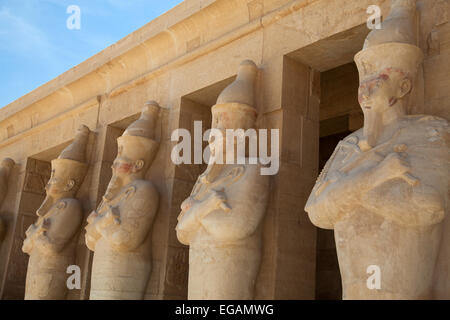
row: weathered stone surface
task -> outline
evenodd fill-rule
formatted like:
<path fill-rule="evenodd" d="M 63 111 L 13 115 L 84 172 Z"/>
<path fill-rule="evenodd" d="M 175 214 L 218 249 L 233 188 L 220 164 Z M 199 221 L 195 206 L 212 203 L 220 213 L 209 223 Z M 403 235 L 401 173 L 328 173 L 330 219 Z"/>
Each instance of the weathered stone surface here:
<path fill-rule="evenodd" d="M 343 299 L 433 299 L 435 272 L 442 272 L 437 263 L 443 237 L 444 220 L 448 209 L 448 136 L 449 132 L 448 123 L 445 119 L 423 115 L 407 116 L 417 73 L 423 58 L 420 48 L 416 47 L 415 9 L 417 4 L 412 0 L 395 0 L 384 29 L 372 31 L 368 37 L 363 50 L 355 56 L 360 76 L 359 101 L 364 113 L 364 127 L 341 141 L 319 177 L 306 206 L 306 210 L 313 223 L 321 228 L 334 229 L 339 262 L 343 283 Z M 375 275 L 381 283 L 375 288 L 369 287 L 367 271 L 373 266 L 379 269 Z"/>
<path fill-rule="evenodd" d="M 60 156 L 52 162 L 52 170 L 50 179 L 46 188 L 47 194 L 43 203 L 36 213 L 39 217 L 35 223 L 30 226 L 25 233 L 26 238 L 23 243 L 22 251 L 30 256 L 28 264 L 25 294 L 25 300 L 58 300 L 65 299 L 68 291 L 66 282 L 67 278 L 67 268 L 75 263 L 76 234 L 80 231 L 83 215 L 81 203 L 75 197 L 83 182 L 87 169 L 85 157 L 87 142 L 90 131 L 87 127 L 81 127 L 73 143 L 63 150 Z M 35 170 L 44 174 L 47 166 L 36 163 Z M 26 224 L 25 220 L 20 224 Z"/>
<path fill-rule="evenodd" d="M 117 140 L 118 144 L 118 154 L 112 166 L 113 174 L 102 201 L 98 208 L 89 215 L 86 230 L 86 244 L 90 250 L 94 252 L 91 281 L 90 300 L 139 300 L 144 298 L 146 287 L 150 277 L 152 260 L 151 255 L 152 236 L 151 232 L 154 219 L 158 209 L 159 201 L 159 195 L 153 184 L 145 179 L 145 174 L 152 164 L 158 148 L 158 143 L 154 140 L 156 123 L 160 107 L 156 102 L 151 102 L 146 105 L 140 118 L 131 124 Z"/>
<path fill-rule="evenodd" d="M 219 146 L 224 142 L 217 138 L 210 141 L 211 159 L 205 172 L 199 176 L 190 197 L 181 204 L 182 212 L 178 218 L 177 235 L 180 242 L 189 246 L 189 271 L 188 298 L 192 300 L 237 300 L 254 298 L 256 279 L 260 268 L 262 252 L 261 225 L 265 214 L 269 188 L 269 177 L 260 175 L 260 164 L 255 165 L 247 164 L 243 165 L 223 164 L 217 161 L 217 157 L 226 156 L 226 151 Z M 212 108 L 212 128 L 224 131 L 228 129 L 246 129 L 253 128 L 256 119 L 256 112 L 253 108 L 254 100 L 254 83 L 257 71 L 256 65 L 250 61 L 243 61 L 236 80 L 225 89 L 219 96 L 217 104 Z"/>

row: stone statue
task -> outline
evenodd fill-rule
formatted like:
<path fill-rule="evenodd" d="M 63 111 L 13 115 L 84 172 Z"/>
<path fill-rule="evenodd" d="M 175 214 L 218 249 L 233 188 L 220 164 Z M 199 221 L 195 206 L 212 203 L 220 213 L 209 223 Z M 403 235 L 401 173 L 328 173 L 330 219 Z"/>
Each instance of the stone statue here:
<path fill-rule="evenodd" d="M 207 170 L 199 177 L 189 198 L 182 203 L 181 212 L 178 218 L 177 235 L 180 242 L 190 246 L 188 296 L 189 300 L 208 300 L 253 299 L 256 279 L 260 268 L 262 249 L 262 222 L 265 215 L 269 190 L 269 177 L 260 175 L 260 164 L 249 164 L 249 159 L 243 164 L 227 164 L 217 161 L 220 152 L 224 160 L 227 154 L 221 145 L 224 139 L 211 135 L 209 143 L 211 155 Z M 252 61 L 246 61 L 241 64 L 236 81 L 223 91 L 212 111 L 212 127 L 222 133 L 225 138 L 225 129 L 241 129 L 246 130 L 254 127 L 257 113 L 253 106 L 254 83 L 258 69 Z"/>
<path fill-rule="evenodd" d="M 159 105 L 154 101 L 147 103 L 139 120 L 130 125 L 122 136 L 118 138 L 118 154 L 112 166 L 112 177 L 102 201 L 97 210 L 88 217 L 88 224 L 86 228 L 86 243 L 89 249 L 94 252 L 94 257 L 92 270 L 90 300 L 143 300 L 151 270 L 151 229 L 159 204 L 159 195 L 153 184 L 144 178 L 153 161 L 159 145 L 155 140 L 155 127 L 160 109 Z"/>
<path fill-rule="evenodd" d="M 15 164 L 15 163 L 12 159 L 6 158 L 0 163 L 0 208 L 7 194 L 8 188 L 8 181 L 10 173 Z M 2 242 L 5 235 L 6 230 L 6 226 L 4 221 L 3 221 L 0 216 L 0 246 Z"/>
<path fill-rule="evenodd" d="M 423 60 L 423 53 L 416 45 L 414 21 L 416 7 L 414 0 L 393 1 L 393 13 L 381 30 L 374 30 L 368 37 L 364 49 L 355 58 L 360 75 L 359 101 L 364 113 L 364 127 L 341 141 L 319 177 L 306 206 L 310 219 L 316 226 L 326 229 L 334 229 L 339 262 L 342 278 L 344 299 L 432 299 L 433 277 L 442 234 L 442 225 L 448 206 L 449 159 L 448 136 L 448 122 L 440 118 L 423 115 L 407 115 L 411 92 L 419 67 Z"/>
<path fill-rule="evenodd" d="M 41 206 L 37 211 L 38 219 L 36 223 L 31 225 L 26 232 L 26 238 L 23 244 L 22 251 L 30 255 L 27 272 L 25 296 L 25 300 L 62 300 L 66 298 L 67 290 L 67 268 L 75 263 L 75 251 L 77 243 L 77 235 L 80 230 L 83 217 L 82 203 L 74 197 L 82 184 L 87 171 L 87 166 L 85 158 L 85 153 L 90 130 L 85 126 L 80 126 L 74 141 L 61 153 L 59 157 L 51 162 L 52 170 L 50 179 L 46 187 L 46 197 Z"/>

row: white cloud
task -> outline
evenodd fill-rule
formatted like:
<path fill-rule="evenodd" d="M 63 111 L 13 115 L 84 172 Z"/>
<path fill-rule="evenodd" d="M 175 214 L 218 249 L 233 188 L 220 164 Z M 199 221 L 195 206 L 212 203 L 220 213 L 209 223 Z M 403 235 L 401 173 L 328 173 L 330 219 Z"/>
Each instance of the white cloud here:
<path fill-rule="evenodd" d="M 45 32 L 44 32 L 38 27 L 28 22 L 23 18 L 12 13 L 9 9 L 4 7 L 0 9 L 0 41 L 2 44 L 2 51 L 27 58 L 44 60 L 54 66 L 63 64 L 62 57 L 72 56 L 72 53 L 51 43 Z"/>

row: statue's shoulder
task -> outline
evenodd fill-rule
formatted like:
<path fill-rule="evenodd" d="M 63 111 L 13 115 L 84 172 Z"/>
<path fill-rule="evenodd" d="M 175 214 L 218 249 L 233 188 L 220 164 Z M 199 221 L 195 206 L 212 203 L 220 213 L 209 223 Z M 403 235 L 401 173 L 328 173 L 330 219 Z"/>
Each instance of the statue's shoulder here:
<path fill-rule="evenodd" d="M 77 199 L 73 198 L 65 198 L 60 200 L 56 203 L 54 207 L 58 210 L 63 211 L 77 212 L 81 213 L 82 211 L 82 206 L 81 202 Z"/>
<path fill-rule="evenodd" d="M 348 147 L 352 147 L 350 149 L 354 148 L 354 150 L 360 149 L 359 148 L 359 142 L 362 140 L 363 136 L 363 127 L 347 136 L 339 142 L 335 149 L 335 154 L 339 152 L 341 152 L 348 153 L 349 149 Z M 345 146 L 345 148 L 342 147 Z"/>
<path fill-rule="evenodd" d="M 265 175 L 261 173 L 264 172 L 264 168 L 268 168 L 270 166 L 268 165 L 264 165 L 258 160 L 260 159 L 252 159 L 258 163 L 250 163 L 250 159 L 246 159 L 246 164 L 238 165 L 231 170 L 235 171 L 233 170 L 241 171 L 238 169 L 242 167 L 242 178 L 247 179 L 252 179 L 253 181 L 257 180 L 262 182 L 269 179 L 271 175 Z"/>
<path fill-rule="evenodd" d="M 136 195 L 157 195 L 158 193 L 156 188 L 152 182 L 147 180 L 137 180 L 130 184 L 129 189 L 132 189 L 132 193 Z"/>
<path fill-rule="evenodd" d="M 408 116 L 403 119 L 402 128 L 407 134 L 414 138 L 419 143 L 425 142 L 444 143 L 445 140 L 448 140 L 450 130 L 448 121 L 446 119 L 434 116 L 428 115 L 415 115 L 411 116 Z"/>
<path fill-rule="evenodd" d="M 434 116 L 428 115 L 414 115 L 410 116 L 406 116 L 403 120 L 403 125 L 415 130 L 419 129 L 420 130 L 432 128 L 443 130 L 449 130 L 448 122 L 446 119 Z"/>
<path fill-rule="evenodd" d="M 128 185 L 125 191 L 125 198 L 121 205 L 124 210 L 121 214 L 122 219 L 129 218 L 142 218 L 152 216 L 154 216 L 159 203 L 159 195 L 156 188 L 152 182 L 145 180 L 136 180 Z M 142 227 L 146 227 L 143 224 Z"/>
<path fill-rule="evenodd" d="M 354 132 L 349 135 L 342 140 L 349 143 L 355 143 L 356 145 L 363 136 L 363 128 L 361 128 Z"/>

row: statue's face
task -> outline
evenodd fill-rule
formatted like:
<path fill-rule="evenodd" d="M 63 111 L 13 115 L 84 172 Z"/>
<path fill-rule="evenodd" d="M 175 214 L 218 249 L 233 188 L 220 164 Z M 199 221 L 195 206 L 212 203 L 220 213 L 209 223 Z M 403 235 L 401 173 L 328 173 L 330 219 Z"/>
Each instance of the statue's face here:
<path fill-rule="evenodd" d="M 133 161 L 130 160 L 124 157 L 119 157 L 114 160 L 112 167 L 111 166 L 112 170 L 113 176 L 120 178 L 130 175 L 132 171 L 134 165 Z"/>
<path fill-rule="evenodd" d="M 111 199 L 126 183 L 128 183 L 132 175 L 142 171 L 144 164 L 144 160 L 138 160 L 134 161 L 123 156 L 118 156 L 114 161 L 112 167 L 112 177 L 108 186 L 105 196 L 107 199 Z"/>
<path fill-rule="evenodd" d="M 359 92 L 359 102 L 365 114 L 377 113 L 381 113 L 393 106 L 411 90 L 411 82 L 401 71 L 393 71 L 388 69 L 372 78 L 366 79 L 360 83 Z"/>
<path fill-rule="evenodd" d="M 67 192 L 71 191 L 75 185 L 75 181 L 74 180 L 65 178 L 54 169 L 52 169 L 51 174 L 51 176 L 46 186 L 46 192 L 48 196 L 56 196 L 61 194 Z"/>

